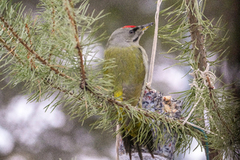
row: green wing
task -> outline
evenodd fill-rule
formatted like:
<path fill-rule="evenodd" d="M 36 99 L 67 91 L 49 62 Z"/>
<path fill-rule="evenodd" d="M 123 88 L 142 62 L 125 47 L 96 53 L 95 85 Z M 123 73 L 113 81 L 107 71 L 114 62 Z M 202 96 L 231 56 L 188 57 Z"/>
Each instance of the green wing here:
<path fill-rule="evenodd" d="M 142 50 L 137 47 L 133 46 L 131 47 L 126 47 L 122 48 L 118 47 L 114 48 L 110 48 L 106 49 L 105 54 L 105 58 L 106 60 L 113 59 L 115 60 L 116 67 L 109 69 L 104 73 L 106 74 L 110 74 L 114 76 L 113 80 L 114 86 L 114 96 L 120 100 L 126 100 L 130 102 L 133 106 L 137 105 L 139 98 L 141 95 L 142 89 L 144 82 L 146 70 L 145 67 L 143 60 Z"/>

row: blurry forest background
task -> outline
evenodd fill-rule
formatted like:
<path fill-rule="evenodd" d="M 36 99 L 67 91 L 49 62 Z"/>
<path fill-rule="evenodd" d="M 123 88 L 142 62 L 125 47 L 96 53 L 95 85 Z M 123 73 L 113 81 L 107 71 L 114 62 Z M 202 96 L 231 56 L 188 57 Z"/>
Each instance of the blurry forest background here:
<path fill-rule="evenodd" d="M 107 160 L 114 159 L 115 155 L 115 139 L 111 132 L 103 132 L 100 130 L 91 130 L 90 123 L 94 121 L 94 118 L 87 120 L 83 125 L 76 120 L 72 120 L 64 112 L 60 105 L 52 113 L 49 109 L 46 113 L 43 108 L 49 103 L 43 101 L 39 103 L 27 103 L 27 96 L 22 93 L 22 84 L 14 88 L 5 87 L 9 78 L 0 82 L 0 88 L 4 88 L 0 92 L 0 160 L 56 160 L 60 158 L 64 160 L 74 159 L 81 160 Z M 223 80 L 227 83 L 238 82 L 232 86 L 236 93 L 240 96 L 239 80 L 240 76 L 240 20 L 240 0 L 210 0 L 206 2 L 205 14 L 208 19 L 217 19 L 222 16 L 223 20 L 229 33 L 230 38 L 226 45 L 230 47 L 227 61 L 223 61 L 217 68 L 217 76 L 224 74 Z M 89 0 L 90 4 L 89 13 L 95 10 L 98 12 L 102 10 L 106 13 L 111 13 L 99 21 L 104 23 L 104 27 L 98 32 L 105 32 L 108 37 L 116 29 L 125 25 L 139 25 L 151 22 L 154 22 L 154 18 L 156 6 L 156 0 Z M 166 57 L 174 58 L 178 53 L 168 55 L 162 54 L 157 54 L 154 75 L 152 87 L 168 96 L 171 93 L 189 89 L 189 85 L 188 80 L 190 76 L 183 76 L 189 71 L 189 67 L 176 66 L 163 70 L 177 62 Z M 153 34 L 154 27 L 151 27 L 143 36 L 140 42 L 150 56 L 151 51 Z M 175 158 L 175 160 L 186 159 L 205 160 L 204 152 L 200 153 L 200 149 L 194 152 L 191 151 L 197 146 L 194 143 L 189 156 L 187 152 L 185 158 L 181 155 Z M 26 6 L 26 10 L 32 9 L 34 17 L 39 10 L 35 7 L 39 0 L 14 0 L 15 3 L 20 1 Z M 157 53 L 166 52 L 170 46 L 164 45 L 159 39 Z M 175 2 L 175 0 L 168 0 L 163 2 L 161 8 L 166 8 Z M 99 56 L 103 58 L 103 53 L 107 40 L 104 40 L 99 50 Z M 165 20 L 160 17 L 160 26 L 164 24 Z M 0 75 L 1 80 L 5 75 Z M 174 98 L 178 95 L 172 95 Z"/>

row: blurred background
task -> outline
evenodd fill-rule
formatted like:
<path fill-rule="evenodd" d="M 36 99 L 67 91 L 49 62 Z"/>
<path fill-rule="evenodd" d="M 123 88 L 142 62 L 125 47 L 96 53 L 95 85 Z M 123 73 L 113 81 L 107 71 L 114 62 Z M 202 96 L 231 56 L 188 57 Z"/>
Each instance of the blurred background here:
<path fill-rule="evenodd" d="M 9 80 L 8 78 L 0 82 L 0 160 L 57 160 L 60 158 L 63 160 L 77 159 L 75 160 L 110 160 L 115 158 L 115 139 L 111 132 L 104 132 L 101 130 L 91 130 L 90 124 L 96 119 L 87 119 L 83 125 L 76 120 L 73 120 L 65 114 L 60 106 L 53 111 L 49 110 L 45 111 L 44 108 L 50 101 L 44 101 L 37 103 L 27 103 L 27 96 L 21 92 L 24 90 L 23 85 L 19 85 L 14 88 L 10 88 L 6 85 Z M 229 51 L 230 53 L 227 60 L 217 67 L 217 75 L 224 74 L 223 80 L 227 83 L 237 82 L 239 85 L 240 70 L 239 72 L 240 60 L 239 44 L 240 38 L 239 30 L 240 28 L 240 0 L 211 0 L 206 3 L 205 15 L 210 19 L 218 19 L 221 15 L 223 18 L 223 23 L 226 23 L 226 27 L 229 32 L 230 38 L 225 47 L 230 46 Z M 111 13 L 100 21 L 104 23 L 104 26 L 100 32 L 106 31 L 108 37 L 117 28 L 127 25 L 139 25 L 151 22 L 154 22 L 154 18 L 156 6 L 156 0 L 89 0 L 90 3 L 89 14 L 94 10 L 98 12 L 104 9 L 104 13 Z M 189 71 L 188 67 L 177 66 L 163 70 L 177 62 L 171 58 L 177 57 L 177 53 L 166 55 L 159 53 L 167 51 L 170 46 L 164 45 L 159 39 L 153 83 L 152 87 L 167 95 L 173 92 L 177 92 L 189 89 L 189 85 L 188 80 L 190 76 L 184 76 Z M 186 153 L 185 158 L 183 155 L 175 156 L 175 160 L 205 160 L 205 153 L 198 147 L 194 152 L 193 150 L 197 145 L 194 141 L 190 152 Z M 150 55 L 151 51 L 154 27 L 150 27 L 145 33 L 141 39 L 140 43 Z M 32 9 L 34 14 L 38 11 L 36 7 L 38 0 L 14 0 L 15 3 L 20 1 L 26 6 L 26 10 Z M 174 0 L 163 1 L 161 8 L 165 8 L 176 1 Z M 103 41 L 101 51 L 100 57 L 103 57 L 103 51 L 107 41 Z M 239 89 L 237 85 L 233 85 L 236 93 L 240 95 Z M 160 26 L 167 22 L 160 16 Z M 4 79 L 4 75 L 0 74 L 0 79 Z M 178 95 L 172 95 L 174 98 Z"/>

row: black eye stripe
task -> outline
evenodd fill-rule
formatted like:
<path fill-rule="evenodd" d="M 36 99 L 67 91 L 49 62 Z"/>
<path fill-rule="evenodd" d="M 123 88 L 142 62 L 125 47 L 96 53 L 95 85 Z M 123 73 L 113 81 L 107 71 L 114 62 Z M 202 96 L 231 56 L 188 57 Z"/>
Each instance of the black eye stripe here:
<path fill-rule="evenodd" d="M 134 32 L 139 29 L 139 27 L 136 27 L 134 28 L 133 29 Z"/>
<path fill-rule="evenodd" d="M 128 32 L 131 34 L 135 33 L 139 28 L 140 27 L 136 27 L 132 29 Z"/>

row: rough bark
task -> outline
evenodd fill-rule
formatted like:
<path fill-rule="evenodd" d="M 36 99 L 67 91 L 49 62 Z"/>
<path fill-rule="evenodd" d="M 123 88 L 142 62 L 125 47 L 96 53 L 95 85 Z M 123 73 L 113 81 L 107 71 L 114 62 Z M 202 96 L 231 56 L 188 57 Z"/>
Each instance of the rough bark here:
<path fill-rule="evenodd" d="M 192 45 L 194 56 L 195 63 L 196 61 L 198 65 L 198 70 L 199 68 L 202 72 L 203 71 L 206 69 L 207 65 L 206 51 L 204 41 L 205 43 L 205 36 L 202 34 L 203 28 L 199 22 L 197 15 L 198 6 L 198 2 L 195 0 L 186 0 L 186 6 L 187 4 L 189 22 L 190 26 L 190 30 Z M 218 150 L 216 150 L 213 148 L 209 148 L 209 160 L 212 160 L 219 155 Z M 205 142 L 203 141 L 202 140 L 202 145 L 205 146 Z"/>

